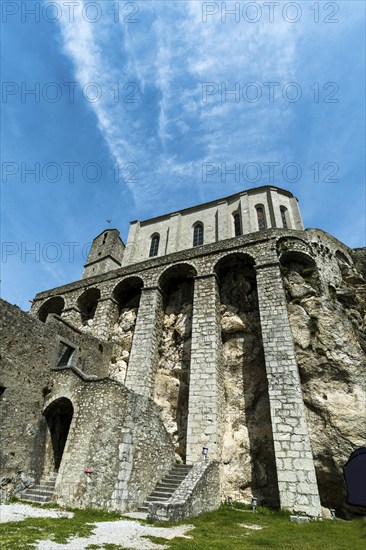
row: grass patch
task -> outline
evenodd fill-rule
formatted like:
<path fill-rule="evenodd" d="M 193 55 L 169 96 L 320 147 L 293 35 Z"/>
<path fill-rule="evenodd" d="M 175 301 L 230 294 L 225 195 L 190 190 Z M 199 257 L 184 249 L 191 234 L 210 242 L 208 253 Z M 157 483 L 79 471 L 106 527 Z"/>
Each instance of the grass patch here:
<path fill-rule="evenodd" d="M 239 550 L 263 548 L 278 550 L 292 550 L 300 548 L 304 550 L 352 550 L 365 547 L 366 529 L 365 517 L 351 521 L 335 520 L 325 520 L 301 525 L 290 523 L 289 512 L 272 510 L 258 506 L 257 513 L 252 513 L 250 505 L 235 503 L 233 506 L 223 506 L 217 511 L 180 523 L 192 525 L 196 528 L 186 533 L 191 539 L 177 538 L 168 541 L 164 538 L 148 537 L 151 541 L 162 544 L 169 550 Z M 70 537 L 86 537 L 91 535 L 94 523 L 124 519 L 119 514 L 93 509 L 84 510 L 68 510 L 74 513 L 74 518 L 29 518 L 20 522 L 11 522 L 0 525 L 1 548 L 8 550 L 34 550 L 34 544 L 41 540 L 51 540 L 58 543 L 66 543 Z M 88 550 L 117 550 L 123 547 L 117 544 L 89 544 Z M 155 527 L 168 527 L 178 524 L 154 523 Z M 247 528 L 251 525 L 260 526 L 262 530 L 254 530 Z"/>
<path fill-rule="evenodd" d="M 0 531 L 1 549 L 12 550 L 34 550 L 34 543 L 43 540 L 51 540 L 58 543 L 66 543 L 69 538 L 73 536 L 80 537 L 85 537 L 90 535 L 96 522 L 120 520 L 121 516 L 116 513 L 92 509 L 66 509 L 74 513 L 74 518 L 28 518 L 22 521 L 0 524 Z"/>
<path fill-rule="evenodd" d="M 300 548 L 304 550 L 353 550 L 364 547 L 365 535 L 362 531 L 363 525 L 362 519 L 350 521 L 336 520 L 313 521 L 307 524 L 291 524 L 288 512 L 278 512 L 259 507 L 256 513 L 235 504 L 234 506 L 222 506 L 218 511 L 203 515 L 183 523 L 188 523 L 194 525 L 195 529 L 187 533 L 192 539 L 176 538 L 168 542 L 164 538 L 149 537 L 152 541 L 165 545 L 168 550 L 235 550 L 265 548 L 277 550 L 292 550 Z M 248 529 L 245 525 L 251 525 L 262 526 L 261 530 Z"/>

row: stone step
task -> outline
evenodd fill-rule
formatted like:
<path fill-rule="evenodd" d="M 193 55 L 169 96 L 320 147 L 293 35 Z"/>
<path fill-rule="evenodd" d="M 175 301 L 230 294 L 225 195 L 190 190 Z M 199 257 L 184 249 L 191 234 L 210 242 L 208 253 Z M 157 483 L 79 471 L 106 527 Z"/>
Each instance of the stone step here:
<path fill-rule="evenodd" d="M 47 496 L 36 494 L 30 492 L 25 495 L 22 495 L 22 496 L 21 500 L 25 500 L 26 501 L 42 503 L 49 502 L 49 497 Z"/>
<path fill-rule="evenodd" d="M 174 493 L 193 467 L 191 465 L 181 464 L 175 464 L 168 473 L 157 485 L 151 494 L 147 497 L 145 501 L 138 509 L 139 512 L 148 513 L 148 504 L 151 502 L 166 502 Z"/>
<path fill-rule="evenodd" d="M 45 478 L 38 484 L 28 488 L 24 490 L 21 494 L 21 499 L 28 502 L 43 503 L 50 502 L 52 498 L 54 491 L 56 480 L 58 474 L 55 473 Z"/>
<path fill-rule="evenodd" d="M 168 498 L 175 492 L 173 491 L 167 492 L 163 492 L 155 490 L 154 491 L 150 496 L 153 497 L 163 497 Z"/>
<path fill-rule="evenodd" d="M 53 494 L 54 489 L 44 489 L 46 488 L 39 486 L 41 485 L 33 485 L 33 487 L 30 487 L 29 490 L 32 493 L 34 493 L 39 495 L 52 496 Z"/>
<path fill-rule="evenodd" d="M 164 487 L 155 487 L 154 492 L 151 494 L 158 494 L 158 493 L 162 495 L 169 495 L 175 491 L 175 488 L 173 487 L 169 489 Z"/>
<path fill-rule="evenodd" d="M 166 501 L 170 498 L 166 496 L 164 497 L 154 496 L 150 495 L 146 500 L 145 502 L 159 501 L 164 502 L 162 501 Z"/>

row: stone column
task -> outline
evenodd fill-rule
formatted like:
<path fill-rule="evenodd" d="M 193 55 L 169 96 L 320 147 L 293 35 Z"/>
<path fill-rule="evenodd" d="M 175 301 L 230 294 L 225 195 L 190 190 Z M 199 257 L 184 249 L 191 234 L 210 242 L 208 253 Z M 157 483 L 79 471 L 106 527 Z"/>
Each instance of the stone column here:
<path fill-rule="evenodd" d="M 300 380 L 288 317 L 285 295 L 278 261 L 256 266 L 261 326 L 267 376 L 278 484 L 281 507 L 314 516 L 320 515 L 320 502 L 313 458 L 305 413 Z"/>
<path fill-rule="evenodd" d="M 202 458 L 202 448 L 207 446 L 209 460 L 220 459 L 221 441 L 221 414 L 223 403 L 223 392 L 221 372 L 221 351 L 222 347 L 220 323 L 220 303 L 216 275 L 212 274 L 195 277 L 193 308 L 189 400 L 189 407 L 187 433 L 187 464 L 192 464 Z"/>
<path fill-rule="evenodd" d="M 81 324 L 81 317 L 80 312 L 78 308 L 74 306 L 66 308 L 62 311 L 61 318 L 68 322 L 77 328 L 80 328 Z"/>
<path fill-rule="evenodd" d="M 116 301 L 113 297 L 108 297 L 99 299 L 93 320 L 92 333 L 95 337 L 105 340 L 107 340 L 109 334 L 112 326 L 117 320 L 118 316 L 118 305 Z"/>
<path fill-rule="evenodd" d="M 152 398 L 154 387 L 154 375 L 156 371 L 158 363 L 158 348 L 161 334 L 163 318 L 163 298 L 161 288 L 157 287 L 143 287 L 138 311 L 126 379 L 126 386 L 137 393 Z"/>

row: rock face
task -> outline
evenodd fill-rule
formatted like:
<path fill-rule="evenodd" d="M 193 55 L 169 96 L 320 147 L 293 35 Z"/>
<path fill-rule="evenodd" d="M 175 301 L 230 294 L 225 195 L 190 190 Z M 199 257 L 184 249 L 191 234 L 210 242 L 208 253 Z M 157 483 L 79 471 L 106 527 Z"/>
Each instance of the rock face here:
<path fill-rule="evenodd" d="M 110 340 L 114 343 L 113 354 L 111 359 L 109 375 L 111 378 L 116 380 L 124 384 L 127 371 L 130 353 L 136 321 L 138 307 L 129 308 L 127 307 L 122 309 L 118 321 L 114 324 Z"/>
<path fill-rule="evenodd" d="M 189 281 L 179 281 L 168 293 L 165 306 L 161 341 L 159 351 L 159 363 L 155 379 L 154 400 L 159 407 L 164 424 L 167 430 L 171 435 L 176 451 L 176 462 L 185 462 L 189 391 L 189 374 L 191 351 L 192 312 L 193 284 Z"/>
<path fill-rule="evenodd" d="M 223 482 L 222 492 L 224 497 L 230 496 L 237 500 L 249 502 L 253 494 L 269 505 L 278 505 L 278 495 L 276 487 L 276 477 L 266 375 L 261 335 L 257 293 L 254 270 L 239 262 L 229 266 L 219 274 L 220 283 L 221 323 L 224 363 L 224 389 L 225 395 L 224 430 L 222 454 L 223 468 L 222 478 Z"/>
<path fill-rule="evenodd" d="M 316 267 L 297 263 L 283 266 L 284 282 L 288 304 L 289 319 L 295 346 L 315 463 L 320 495 L 323 506 L 335 509 L 347 517 L 348 511 L 345 505 L 346 491 L 342 469 L 352 451 L 365 444 L 365 379 L 364 375 L 366 343 L 365 324 L 365 286 L 361 275 L 339 258 L 342 279 L 337 287 L 324 288 L 320 286 L 318 273 Z"/>

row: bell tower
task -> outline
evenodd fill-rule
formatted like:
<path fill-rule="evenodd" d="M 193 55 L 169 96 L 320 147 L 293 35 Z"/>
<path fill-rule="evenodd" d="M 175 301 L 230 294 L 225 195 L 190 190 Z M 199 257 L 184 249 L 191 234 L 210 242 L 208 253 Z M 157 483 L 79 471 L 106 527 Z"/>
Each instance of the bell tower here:
<path fill-rule="evenodd" d="M 121 266 L 125 246 L 120 237 L 120 232 L 116 229 L 106 229 L 94 239 L 85 265 L 82 277 L 83 279 L 105 273 L 117 269 Z"/>

